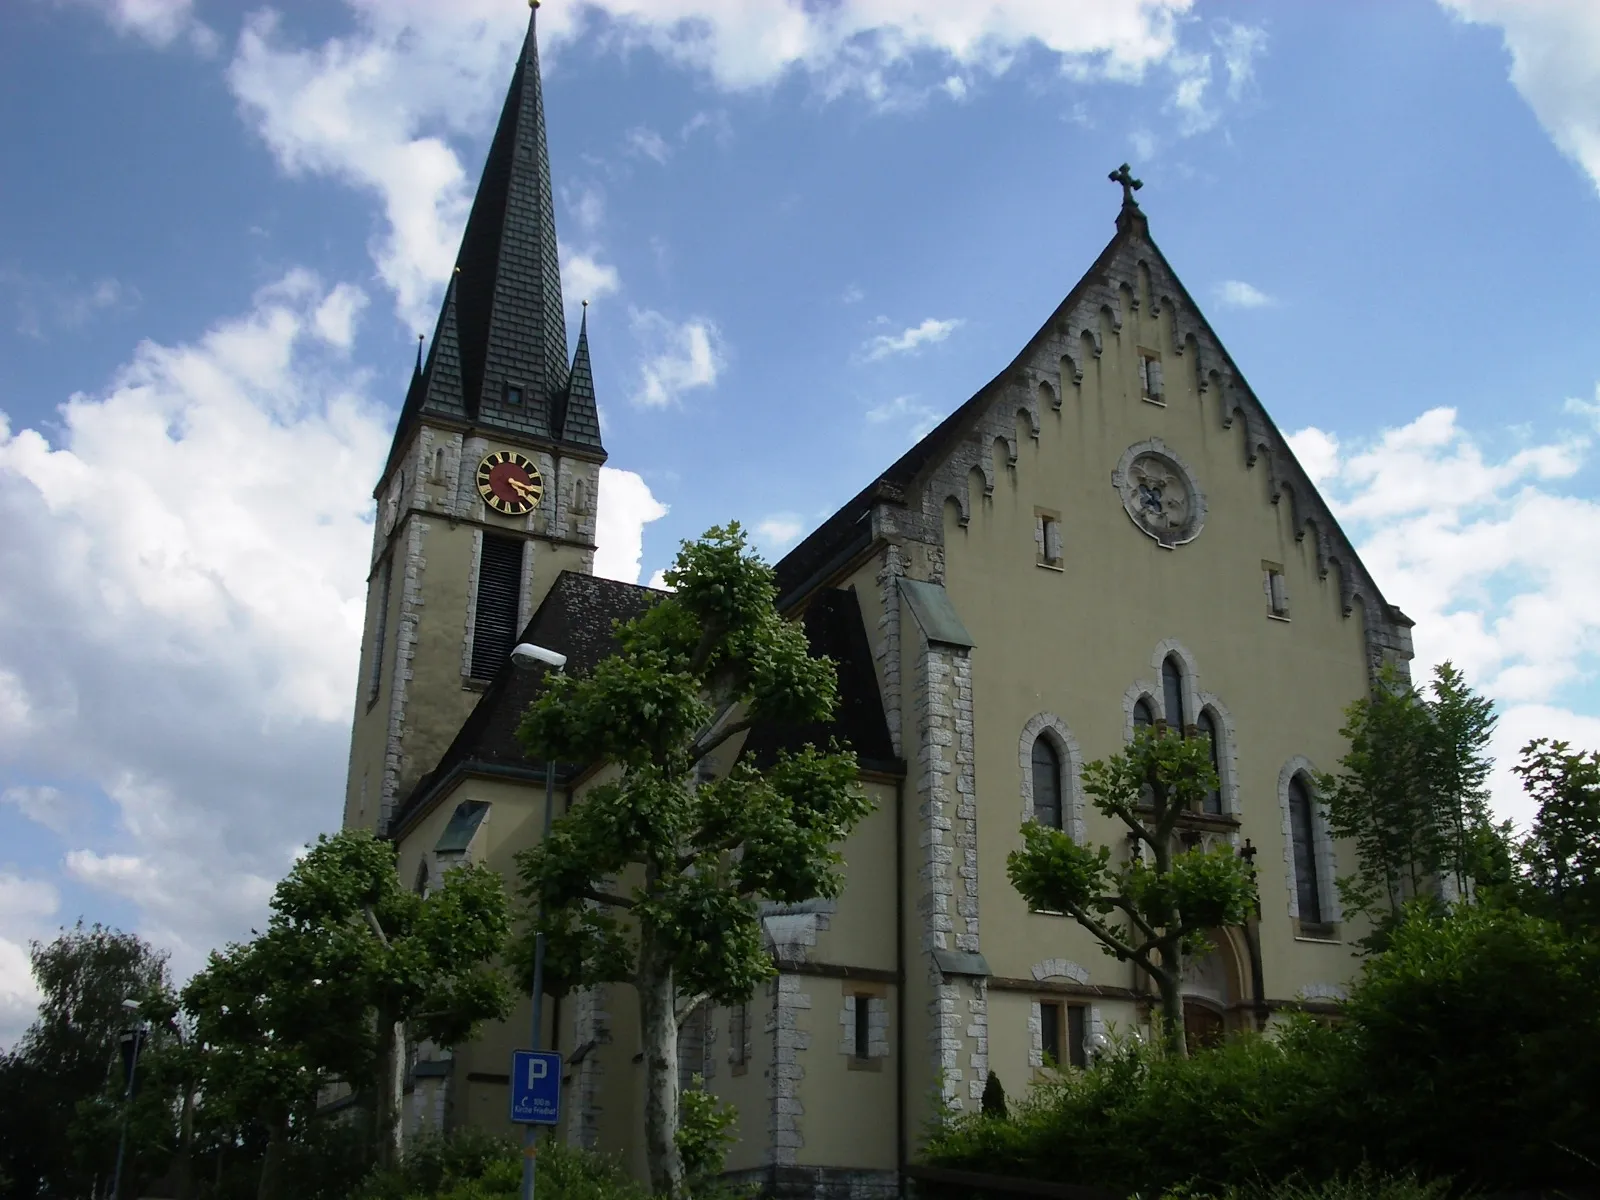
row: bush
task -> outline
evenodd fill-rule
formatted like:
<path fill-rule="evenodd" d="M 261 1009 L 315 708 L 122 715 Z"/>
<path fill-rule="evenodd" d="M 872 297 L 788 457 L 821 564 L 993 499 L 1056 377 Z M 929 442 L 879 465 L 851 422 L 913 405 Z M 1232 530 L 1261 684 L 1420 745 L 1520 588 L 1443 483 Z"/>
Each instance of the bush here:
<path fill-rule="evenodd" d="M 420 1137 L 409 1147 L 400 1168 L 372 1175 L 354 1200 L 514 1200 L 519 1195 L 521 1176 L 521 1148 L 514 1141 L 479 1130 L 465 1129 L 444 1137 Z M 608 1157 L 574 1149 L 553 1140 L 541 1140 L 538 1156 L 538 1193 L 541 1200 L 648 1200 L 647 1191 L 630 1178 L 617 1162 Z"/>
<path fill-rule="evenodd" d="M 979 1114 L 960 1116 L 936 1131 L 924 1151 L 927 1162 L 949 1168 L 1061 1181 L 1147 1195 L 1180 1189 L 1238 1197 L 1414 1196 L 1450 1179 L 1458 1188 L 1511 1191 L 1593 1185 L 1600 1180 L 1600 1007 L 1600 948 L 1515 911 L 1476 908 L 1444 916 L 1414 911 L 1397 926 L 1389 949 L 1369 960 L 1338 1029 L 1298 1017 L 1267 1036 L 1244 1035 L 1187 1059 L 1164 1059 L 1156 1049 L 1125 1042 L 1090 1072 L 1071 1071 L 1013 1104 L 1009 1121 Z M 1388 1176 L 1353 1171 L 1367 1163 Z"/>

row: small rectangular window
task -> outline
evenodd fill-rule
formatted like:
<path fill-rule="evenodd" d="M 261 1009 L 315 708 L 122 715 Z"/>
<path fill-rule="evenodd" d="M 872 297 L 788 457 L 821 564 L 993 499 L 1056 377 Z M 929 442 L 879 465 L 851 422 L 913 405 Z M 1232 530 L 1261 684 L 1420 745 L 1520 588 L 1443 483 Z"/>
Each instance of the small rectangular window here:
<path fill-rule="evenodd" d="M 729 1016 L 730 1062 L 736 1074 L 747 1066 L 748 1056 L 748 1039 L 749 1003 L 745 1002 L 731 1007 Z"/>
<path fill-rule="evenodd" d="M 1040 1046 L 1043 1066 L 1051 1068 L 1063 1066 L 1062 1051 L 1062 1005 L 1057 1002 L 1044 1001 L 1039 1003 L 1040 1021 Z"/>
<path fill-rule="evenodd" d="M 854 998 L 853 1056 L 858 1059 L 866 1059 L 870 1057 L 870 1000 L 867 995 L 857 994 Z"/>
<path fill-rule="evenodd" d="M 380 578 L 377 589 L 378 597 L 376 611 L 374 615 L 372 660 L 369 667 L 368 698 L 369 707 L 377 699 L 380 685 L 385 648 L 387 617 L 391 594 L 392 574 L 392 558 L 386 557 L 380 569 Z"/>
<path fill-rule="evenodd" d="M 1040 566 L 1061 570 L 1064 564 L 1060 514 L 1049 510 L 1035 509 L 1036 564 Z"/>
<path fill-rule="evenodd" d="M 1088 1014 L 1087 1007 L 1083 1005 L 1069 1005 L 1067 1009 L 1068 1061 L 1071 1066 L 1080 1068 L 1087 1067 L 1087 1048 Z"/>
<path fill-rule="evenodd" d="M 505 387 L 505 402 L 507 406 L 520 406 L 523 401 L 523 388 L 519 385 L 507 383 Z"/>
<path fill-rule="evenodd" d="M 1284 571 L 1281 564 L 1263 562 L 1264 586 L 1269 605 L 1269 616 L 1287 620 L 1289 612 Z"/>
<path fill-rule="evenodd" d="M 1158 352 L 1140 349 L 1139 354 L 1139 362 L 1141 391 L 1143 398 L 1155 402 L 1162 402 L 1164 398 L 1161 361 Z"/>

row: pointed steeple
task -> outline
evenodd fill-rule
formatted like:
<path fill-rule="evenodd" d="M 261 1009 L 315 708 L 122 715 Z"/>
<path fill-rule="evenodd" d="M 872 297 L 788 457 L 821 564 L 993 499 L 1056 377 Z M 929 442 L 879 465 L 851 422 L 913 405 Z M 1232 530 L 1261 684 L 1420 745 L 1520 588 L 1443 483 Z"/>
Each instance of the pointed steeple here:
<path fill-rule="evenodd" d="M 536 29 L 536 4 L 532 4 L 526 35 L 462 239 L 455 272 L 421 378 L 415 379 L 396 431 L 391 467 L 423 414 L 541 441 L 564 441 L 569 369 Z M 603 454 L 593 408 L 592 379 L 587 385 L 592 429 L 577 421 L 571 441 Z"/>
<path fill-rule="evenodd" d="M 526 36 L 467 224 L 457 262 L 461 275 L 458 301 L 464 392 L 472 417 L 537 436 L 552 437 L 551 408 L 566 384 L 566 340 L 536 32 L 536 8 L 530 15 Z"/>
<path fill-rule="evenodd" d="M 601 448 L 601 437 L 587 335 L 587 301 L 585 301 L 577 345 L 560 414 L 562 440 L 578 444 Z"/>

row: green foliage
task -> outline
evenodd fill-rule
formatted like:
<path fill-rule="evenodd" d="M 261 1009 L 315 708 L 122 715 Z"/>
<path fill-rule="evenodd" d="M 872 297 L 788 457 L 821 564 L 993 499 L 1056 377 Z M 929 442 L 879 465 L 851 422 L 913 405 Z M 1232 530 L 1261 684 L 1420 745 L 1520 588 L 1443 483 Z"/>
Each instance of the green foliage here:
<path fill-rule="evenodd" d="M 416 1139 L 397 1168 L 373 1174 L 359 1189 L 346 1194 L 354 1200 L 512 1200 L 520 1194 L 521 1148 L 514 1142 L 479 1130 L 464 1129 L 448 1136 Z M 552 1139 L 539 1143 L 537 1188 L 540 1200 L 647 1200 L 647 1193 L 610 1157 L 570 1148 Z"/>
<path fill-rule="evenodd" d="M 168 1038 L 161 1016 L 170 988 L 165 957 L 135 935 L 80 923 L 48 942 L 30 944 L 33 977 L 42 994 L 38 1015 L 10 1052 L 0 1057 L 0 1171 L 11 1180 L 5 1195 L 19 1197 L 86 1194 L 95 1178 L 109 1172 L 116 1142 L 90 1136 L 118 1117 L 124 1081 L 118 1038 L 134 1021 L 121 1003 L 130 998 L 150 1005 L 157 1027 L 145 1050 L 151 1052 Z M 164 1166 L 175 1140 L 175 1122 L 159 1101 L 159 1086 L 154 1083 L 142 1091 L 137 1120 L 149 1136 L 134 1145 L 128 1171 L 135 1178 L 153 1179 Z"/>
<path fill-rule="evenodd" d="M 934 1165 L 1081 1184 L 1148 1196 L 1183 1187 L 1189 1195 L 1429 1198 L 1442 1195 L 1446 1179 L 1457 1189 L 1512 1190 L 1593 1185 L 1600 1176 L 1600 1132 L 1593 1099 L 1600 1094 L 1600 1018 L 1590 998 L 1600 986 L 1600 952 L 1593 943 L 1525 914 L 1492 907 L 1465 907 L 1448 914 L 1407 913 L 1386 950 L 1369 956 L 1338 1028 L 1297 1017 L 1267 1035 L 1241 1035 L 1186 1060 L 1124 1041 L 1089 1071 L 1070 1072 L 1012 1103 L 1008 1121 L 976 1114 L 959 1117 L 933 1132 L 925 1156 Z"/>
<path fill-rule="evenodd" d="M 674 1137 L 691 1190 L 697 1190 L 716 1179 L 723 1170 L 727 1148 L 738 1140 L 732 1130 L 737 1120 L 737 1111 L 703 1088 L 703 1079 L 697 1075 L 692 1088 L 682 1093 L 679 1126 Z"/>
<path fill-rule="evenodd" d="M 523 718 L 518 737 L 530 758 L 612 766 L 618 771 L 556 821 L 549 837 L 517 859 L 524 895 L 543 913 L 511 956 L 520 974 L 531 975 L 533 933 L 544 932 L 549 989 L 556 994 L 577 985 L 628 981 L 640 990 L 647 1079 L 671 1078 L 672 1045 L 654 1043 L 677 1025 L 676 1013 L 661 1013 L 674 996 L 738 1004 L 772 971 L 757 919 L 761 900 L 791 902 L 838 895 L 843 885 L 838 847 L 870 809 L 852 755 L 835 746 L 783 754 L 766 770 L 742 761 L 713 782 L 698 779 L 698 764 L 729 739 L 758 724 L 809 724 L 829 720 L 838 697 L 833 663 L 811 657 L 803 629 L 777 614 L 772 570 L 750 550 L 737 524 L 684 544 L 666 579 L 675 591 L 615 631 L 620 650 L 583 677 L 556 675 Z M 672 1128 L 647 1135 L 657 1190 L 676 1191 L 682 1178 Z"/>
<path fill-rule="evenodd" d="M 998 1075 L 990 1071 L 987 1077 L 981 1099 L 980 1111 L 985 1116 L 1004 1119 L 1008 1116 L 1007 1099 L 1003 1085 Z"/>
<path fill-rule="evenodd" d="M 1413 1173 L 1382 1174 L 1364 1162 L 1355 1171 L 1312 1183 L 1296 1178 L 1275 1182 L 1226 1187 L 1216 1194 L 1217 1200 L 1452 1200 L 1453 1189 L 1448 1180 L 1423 1181 Z M 1200 1194 L 1180 1187 L 1165 1194 L 1175 1200 Z"/>
<path fill-rule="evenodd" d="M 1600 752 L 1574 753 L 1566 742 L 1537 739 L 1523 747 L 1521 763 L 1511 769 L 1524 780 L 1525 789 L 1538 803 L 1538 814 L 1520 848 L 1523 887 L 1519 898 L 1524 906 L 1576 930 L 1600 928 Z"/>
<path fill-rule="evenodd" d="M 1098 939 L 1104 952 L 1120 960 L 1136 962 L 1159 982 L 1169 1049 L 1183 1054 L 1183 1026 L 1178 988 L 1182 953 L 1205 953 L 1204 930 L 1243 923 L 1256 904 L 1255 882 L 1249 866 L 1227 848 L 1177 850 L 1175 833 L 1184 814 L 1196 811 L 1217 782 L 1205 741 L 1159 728 L 1138 730 L 1130 747 L 1108 759 L 1092 762 L 1083 769 L 1084 787 L 1099 811 L 1121 820 L 1140 846 L 1150 849 L 1150 862 L 1141 854 L 1113 867 L 1110 846 L 1079 846 L 1066 832 L 1031 823 L 1022 826 L 1023 847 L 1007 856 L 1007 873 L 1012 884 L 1033 908 L 1070 914 Z"/>
<path fill-rule="evenodd" d="M 1333 836 L 1354 841 L 1358 869 L 1337 881 L 1346 911 L 1365 915 L 1376 931 L 1364 944 L 1369 949 L 1380 949 L 1407 902 L 1437 897 L 1437 884 L 1452 879 L 1457 895 L 1467 895 L 1469 879 L 1490 865 L 1494 840 L 1487 809 L 1488 745 L 1496 720 L 1490 700 L 1476 695 L 1448 661 L 1436 668 L 1430 695 L 1405 685 L 1391 668 L 1371 695 L 1349 706 L 1341 733 L 1350 743 L 1337 774 L 1319 779 Z"/>
<path fill-rule="evenodd" d="M 268 929 L 252 941 L 217 951 L 184 991 L 183 1004 L 205 1049 L 203 1080 L 206 1110 L 237 1128 L 259 1127 L 267 1138 L 274 1170 L 292 1169 L 286 1145 L 308 1119 L 320 1088 L 338 1080 L 358 1088 L 371 1080 L 385 1127 L 389 1119 L 379 1069 L 398 1052 L 392 1032 L 396 1023 L 408 1023 L 413 1036 L 448 1045 L 467 1039 L 480 1022 L 503 1016 L 510 1004 L 510 986 L 497 961 L 510 925 L 499 876 L 481 866 L 452 869 L 426 899 L 400 887 L 392 846 L 362 831 L 319 838 L 275 889 Z"/>

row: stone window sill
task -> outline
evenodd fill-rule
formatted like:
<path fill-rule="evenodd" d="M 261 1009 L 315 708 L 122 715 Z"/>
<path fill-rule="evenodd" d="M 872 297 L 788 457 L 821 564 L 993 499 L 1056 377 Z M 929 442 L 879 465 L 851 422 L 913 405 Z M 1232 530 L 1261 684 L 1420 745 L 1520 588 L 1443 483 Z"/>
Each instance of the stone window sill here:
<path fill-rule="evenodd" d="M 884 1059 L 880 1058 L 862 1058 L 851 1056 L 847 1060 L 848 1070 L 855 1071 L 882 1072 Z"/>
<path fill-rule="evenodd" d="M 486 691 L 489 686 L 490 681 L 486 680 L 471 678 L 463 678 L 462 689 L 469 691 L 482 692 Z"/>
<path fill-rule="evenodd" d="M 1064 572 L 1064 563 L 1057 561 L 1037 561 L 1036 564 L 1039 568 L 1060 572 Z"/>
<path fill-rule="evenodd" d="M 1141 397 L 1144 402 L 1150 404 L 1160 407 L 1168 407 L 1166 402 L 1163 398 L 1145 395 Z"/>
<path fill-rule="evenodd" d="M 1287 623 L 1291 623 L 1291 618 L 1287 615 L 1268 612 L 1267 617 L 1269 620 Z"/>

